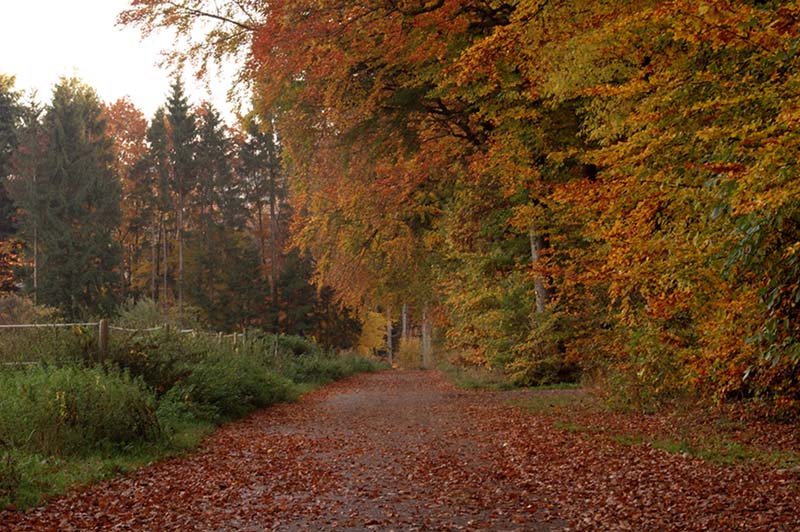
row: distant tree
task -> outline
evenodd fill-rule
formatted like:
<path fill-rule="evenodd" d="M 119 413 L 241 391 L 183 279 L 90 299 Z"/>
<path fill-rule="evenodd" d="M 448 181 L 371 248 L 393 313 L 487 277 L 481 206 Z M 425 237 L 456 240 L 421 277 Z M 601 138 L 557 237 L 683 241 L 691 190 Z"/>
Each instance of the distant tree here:
<path fill-rule="evenodd" d="M 152 176 L 147 172 L 147 165 L 143 163 L 148 150 L 147 139 L 147 121 L 141 111 L 128 99 L 123 98 L 108 106 L 105 112 L 109 135 L 113 140 L 115 160 L 115 171 L 121 180 L 122 190 L 122 201 L 121 205 L 122 221 L 116 239 L 122 247 L 124 292 L 126 298 L 138 298 L 146 294 L 150 279 L 149 270 L 149 254 L 150 231 L 154 205 Z"/>
<path fill-rule="evenodd" d="M 253 112 L 245 121 L 243 126 L 245 139 L 241 146 L 240 155 L 246 186 L 248 200 L 252 206 L 252 214 L 259 244 L 261 263 L 270 285 L 270 301 L 273 308 L 279 307 L 277 281 L 281 251 L 288 232 L 287 224 L 281 224 L 281 220 L 287 220 L 286 196 L 287 182 L 281 163 L 278 143 L 271 118 L 261 119 Z"/>
<path fill-rule="evenodd" d="M 13 290 L 15 286 L 13 275 L 13 270 L 18 261 L 17 244 L 11 237 L 15 234 L 17 230 L 14 205 L 7 191 L 5 180 L 11 170 L 12 156 L 18 144 L 18 130 L 20 126 L 22 110 L 19 100 L 19 95 L 14 89 L 14 78 L 0 73 L 0 181 L 0 226 L 0 291 L 5 292 Z"/>
<path fill-rule="evenodd" d="M 37 293 L 39 302 L 60 308 L 70 318 L 112 312 L 118 302 L 120 283 L 120 246 L 113 238 L 120 221 L 120 182 L 113 170 L 113 148 L 102 116 L 104 108 L 95 91 L 76 79 L 63 79 L 54 89 L 53 98 L 44 115 L 43 126 L 46 142 L 40 163 L 33 174 L 19 177 L 32 181 L 22 188 L 20 206 L 26 219 L 26 241 L 37 241 L 38 282 Z"/>
<path fill-rule="evenodd" d="M 177 294 L 178 308 L 182 308 L 184 288 L 184 219 L 187 200 L 194 187 L 196 127 L 195 117 L 190 111 L 182 82 L 176 78 L 171 87 L 171 93 L 168 98 L 167 105 L 167 114 L 171 167 L 170 182 L 175 200 L 177 245 L 178 249 Z"/>
<path fill-rule="evenodd" d="M 150 223 L 150 242 L 151 246 L 150 269 L 151 299 L 166 304 L 170 297 L 170 286 L 169 235 L 174 215 L 170 183 L 170 164 L 167 119 L 165 109 L 162 107 L 157 110 L 148 127 L 146 137 L 149 149 L 140 163 L 151 184 L 152 197 L 150 206 L 153 211 Z"/>
<path fill-rule="evenodd" d="M 278 289 L 280 293 L 280 304 L 275 310 L 280 332 L 315 338 L 321 344 L 329 348 L 349 348 L 356 345 L 361 331 L 361 323 L 351 312 L 336 299 L 334 290 L 329 287 L 322 287 L 319 291 L 312 281 L 314 270 L 314 265 L 310 255 L 301 255 L 295 249 L 285 256 L 285 267 L 277 281 Z"/>
<path fill-rule="evenodd" d="M 190 303 L 203 311 L 212 327 L 223 330 L 230 330 L 242 325 L 251 326 L 258 323 L 263 310 L 266 288 L 260 269 L 257 250 L 245 231 L 248 214 L 246 207 L 242 176 L 234 171 L 235 156 L 232 141 L 217 111 L 206 103 L 197 113 L 197 139 L 195 161 L 195 187 L 188 202 L 190 209 L 187 225 L 188 234 L 185 266 L 186 296 Z"/>

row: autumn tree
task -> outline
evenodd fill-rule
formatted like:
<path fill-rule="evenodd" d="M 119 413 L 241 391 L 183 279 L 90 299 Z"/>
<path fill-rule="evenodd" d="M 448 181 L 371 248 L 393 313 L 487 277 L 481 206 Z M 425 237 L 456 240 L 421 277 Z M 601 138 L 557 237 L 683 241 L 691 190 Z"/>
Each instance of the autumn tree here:
<path fill-rule="evenodd" d="M 108 106 L 105 113 L 108 126 L 108 134 L 112 139 L 115 158 L 115 172 L 120 178 L 122 186 L 121 208 L 122 218 L 116 239 L 122 248 L 124 295 L 129 298 L 137 298 L 151 294 L 151 276 L 148 268 L 150 256 L 151 224 L 154 214 L 153 180 L 144 161 L 148 150 L 147 137 L 147 121 L 141 111 L 135 107 L 129 99 L 124 98 Z"/>
<path fill-rule="evenodd" d="M 795 156 L 797 111 L 795 36 L 800 18 L 798 2 L 654 1 L 640 0 L 489 2 L 471 0 L 398 3 L 325 0 L 311 5 L 293 0 L 228 2 L 136 0 L 121 19 L 149 31 L 167 25 L 189 39 L 205 24 L 207 38 L 178 53 L 204 60 L 246 55 L 242 77 L 255 92 L 258 106 L 280 110 L 276 123 L 296 213 L 292 225 L 292 243 L 312 255 L 317 283 L 334 286 L 344 300 L 359 306 L 396 308 L 406 301 L 447 318 L 449 341 L 475 363 L 499 365 L 524 382 L 561 377 L 577 363 L 615 382 L 615 391 L 642 407 L 689 390 L 717 398 L 759 395 L 789 406 L 800 404 L 797 336 L 799 191 Z"/>

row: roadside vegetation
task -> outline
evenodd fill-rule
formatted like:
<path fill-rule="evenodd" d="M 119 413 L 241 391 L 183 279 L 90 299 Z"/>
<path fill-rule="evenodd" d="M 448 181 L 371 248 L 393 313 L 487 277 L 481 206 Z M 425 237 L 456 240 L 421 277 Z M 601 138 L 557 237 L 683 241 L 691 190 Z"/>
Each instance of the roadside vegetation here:
<path fill-rule="evenodd" d="M 361 356 L 333 353 L 304 338 L 251 331 L 234 337 L 181 329 L 177 323 L 170 327 L 113 332 L 106 358 L 101 361 L 97 349 L 96 330 L 78 326 L 69 328 L 0 331 L 0 360 L 3 364 L 0 374 L 0 508 L 24 508 L 40 504 L 44 498 L 61 493 L 73 487 L 126 472 L 156 460 L 195 448 L 216 426 L 276 403 L 296 400 L 302 393 L 352 374 L 377 370 L 378 364 Z M 145 302 L 124 312 L 115 322 L 145 328 L 156 324 L 160 316 L 149 311 L 152 320 L 142 319 L 149 303 Z"/>

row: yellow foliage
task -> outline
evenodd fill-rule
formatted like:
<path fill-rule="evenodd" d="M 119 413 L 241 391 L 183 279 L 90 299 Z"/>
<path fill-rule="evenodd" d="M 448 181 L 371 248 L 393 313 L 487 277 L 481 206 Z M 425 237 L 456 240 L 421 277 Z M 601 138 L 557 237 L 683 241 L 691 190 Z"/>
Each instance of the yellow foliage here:
<path fill-rule="evenodd" d="M 402 339 L 397 357 L 397 364 L 400 368 L 407 369 L 416 369 L 422 367 L 421 344 L 420 339 L 415 337 L 406 339 Z"/>
<path fill-rule="evenodd" d="M 360 354 L 366 356 L 372 355 L 377 350 L 383 348 L 386 344 L 385 336 L 386 326 L 386 318 L 380 313 L 367 311 L 364 317 L 361 334 L 359 338 L 356 350 Z"/>

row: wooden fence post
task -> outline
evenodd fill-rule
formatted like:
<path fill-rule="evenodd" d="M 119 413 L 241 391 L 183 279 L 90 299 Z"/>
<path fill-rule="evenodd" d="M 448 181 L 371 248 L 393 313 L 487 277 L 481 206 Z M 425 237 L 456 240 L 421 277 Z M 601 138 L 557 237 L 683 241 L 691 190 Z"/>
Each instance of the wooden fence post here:
<path fill-rule="evenodd" d="M 99 355 L 99 359 L 101 362 L 105 360 L 108 354 L 109 336 L 108 320 L 102 318 L 99 322 L 99 332 L 98 339 Z"/>

